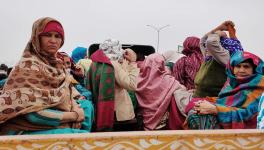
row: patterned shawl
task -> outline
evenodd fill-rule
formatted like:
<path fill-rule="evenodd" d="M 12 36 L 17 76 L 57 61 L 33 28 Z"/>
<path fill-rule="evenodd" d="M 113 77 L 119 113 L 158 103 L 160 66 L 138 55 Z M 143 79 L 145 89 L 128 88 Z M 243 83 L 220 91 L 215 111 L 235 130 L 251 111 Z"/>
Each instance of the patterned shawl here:
<path fill-rule="evenodd" d="M 237 39 L 231 38 L 221 37 L 220 40 L 221 46 L 227 50 L 229 51 L 230 55 L 231 56 L 238 51 L 243 51 L 243 49 L 239 40 Z"/>
<path fill-rule="evenodd" d="M 176 80 L 177 80 L 189 90 L 190 89 L 194 89 L 194 81 L 196 74 L 198 71 L 203 60 L 203 56 L 199 45 L 200 39 L 196 37 L 187 37 L 183 44 L 184 48 L 184 49 L 182 52 L 182 53 L 187 56 L 181 58 L 177 61 L 173 67 L 173 75 L 174 75 Z"/>
<path fill-rule="evenodd" d="M 216 104 L 218 112 L 218 119 L 220 124 L 224 128 L 230 128 L 234 129 L 241 128 L 256 128 L 256 119 L 258 112 L 258 108 L 260 97 L 264 90 L 264 83 L 263 70 L 264 64 L 262 60 L 254 54 L 247 52 L 239 51 L 232 56 L 228 65 L 226 71 L 228 78 L 224 86 L 219 94 L 219 98 L 217 99 Z M 251 59 L 256 67 L 253 75 L 243 79 L 237 79 L 232 72 L 233 72 L 233 67 L 248 59 Z"/>
<path fill-rule="evenodd" d="M 65 110 L 69 112 L 72 106 L 68 104 L 72 102 L 71 101 L 69 84 L 70 82 L 69 77 L 64 68 L 61 61 L 54 56 L 50 56 L 46 53 L 40 49 L 40 41 L 39 35 L 44 29 L 47 23 L 54 21 L 59 22 L 54 19 L 50 18 L 42 18 L 37 20 L 33 25 L 31 38 L 26 47 L 23 53 L 22 57 L 18 63 L 13 69 L 10 74 L 4 87 L 3 88 L 3 92 L 0 96 L 0 123 L 4 123 L 6 121 L 19 115 L 25 114 L 37 111 L 56 106 L 57 109 Z"/>
<path fill-rule="evenodd" d="M 95 114 L 96 126 L 95 124 L 96 131 L 109 131 L 112 129 L 114 122 L 114 92 L 115 84 L 114 69 L 108 57 L 104 54 L 102 50 L 97 50 L 96 52 L 91 55 L 92 63 L 90 68 L 86 76 L 85 81 L 86 88 L 92 92 L 93 102 L 95 105 Z"/>
<path fill-rule="evenodd" d="M 170 71 L 166 69 L 164 59 L 162 55 L 156 53 L 150 55 L 142 62 L 137 64 L 140 69 L 140 73 L 138 78 L 138 82 L 137 86 L 136 95 L 138 103 L 143 115 L 144 126 L 146 130 L 154 130 L 161 120 L 165 112 L 169 111 L 169 105 L 173 99 L 173 92 L 181 86 L 177 80 L 171 75 Z"/>

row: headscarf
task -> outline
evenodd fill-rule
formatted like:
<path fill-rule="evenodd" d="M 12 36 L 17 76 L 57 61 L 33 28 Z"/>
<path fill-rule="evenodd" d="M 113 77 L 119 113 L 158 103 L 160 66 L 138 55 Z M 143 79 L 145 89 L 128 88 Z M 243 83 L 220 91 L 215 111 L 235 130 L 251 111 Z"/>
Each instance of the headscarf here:
<path fill-rule="evenodd" d="M 182 52 L 182 53 L 186 55 L 186 56 L 179 59 L 175 64 L 173 68 L 173 75 L 174 75 L 176 80 L 177 80 L 182 84 L 189 90 L 190 89 L 194 89 L 194 79 L 198 71 L 203 60 L 203 58 L 202 51 L 201 53 L 199 42 L 200 44 L 200 39 L 196 37 L 187 37 L 184 42 L 183 44 L 184 48 Z"/>
<path fill-rule="evenodd" d="M 258 106 L 261 95 L 264 90 L 264 83 L 263 70 L 264 64 L 262 60 L 257 56 L 253 54 L 248 52 L 238 51 L 232 56 L 227 66 L 226 71 L 228 78 L 224 86 L 219 94 L 219 98 L 217 99 L 216 104 L 218 112 L 218 119 L 221 125 L 225 128 L 256 128 L 256 117 L 258 113 Z M 252 75 L 243 79 L 238 79 L 234 76 L 233 71 L 234 67 L 244 61 L 250 59 L 251 59 L 256 67 Z"/>
<path fill-rule="evenodd" d="M 87 55 L 87 48 L 81 47 L 76 47 L 72 52 L 72 53 L 71 57 L 75 64 L 77 64 L 80 59 L 84 59 Z"/>
<path fill-rule="evenodd" d="M 55 21 L 52 21 L 48 23 L 47 24 L 42 32 L 42 34 L 45 33 L 52 32 L 53 31 L 59 33 L 61 35 L 63 42 L 64 40 L 64 32 L 63 28 L 60 23 L 59 23 Z"/>
<path fill-rule="evenodd" d="M 100 48 L 104 53 L 111 61 L 113 60 L 122 61 L 123 59 L 123 55 L 125 51 L 122 48 L 122 46 L 118 40 L 110 39 L 105 40 L 103 43 L 102 42 L 99 46 L 99 50 Z"/>
<path fill-rule="evenodd" d="M 3 88 L 3 92 L 0 96 L 0 123 L 4 122 L 19 115 L 25 114 L 37 111 L 56 106 L 57 109 L 63 110 L 70 111 L 71 107 L 70 102 L 71 104 L 70 90 L 69 86 L 70 80 L 69 75 L 63 67 L 62 62 L 54 56 L 50 56 L 46 53 L 40 49 L 40 35 L 43 31 L 46 25 L 50 22 L 56 22 L 60 24 L 58 21 L 52 18 L 46 17 L 47 18 L 42 18 L 36 21 L 33 25 L 31 38 L 28 43 L 18 64 L 13 68 L 5 85 Z"/>
<path fill-rule="evenodd" d="M 150 55 L 142 62 L 137 65 L 140 69 L 140 73 L 137 82 L 138 82 L 137 86 L 136 95 L 138 102 L 139 106 L 142 110 L 143 118 L 145 129 L 152 130 L 156 128 L 166 111 L 168 111 L 168 107 L 173 97 L 173 93 L 176 89 L 180 87 L 180 84 L 175 80 L 173 76 L 171 76 L 170 71 L 166 69 L 164 57 L 161 55 L 156 53 Z"/>

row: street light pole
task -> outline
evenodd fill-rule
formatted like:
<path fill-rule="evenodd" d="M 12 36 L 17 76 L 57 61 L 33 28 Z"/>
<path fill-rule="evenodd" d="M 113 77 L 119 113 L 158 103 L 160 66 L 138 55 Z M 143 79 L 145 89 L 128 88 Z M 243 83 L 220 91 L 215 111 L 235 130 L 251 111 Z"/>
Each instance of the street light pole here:
<path fill-rule="evenodd" d="M 160 36 L 159 38 L 160 34 L 160 31 L 165 28 L 171 25 L 168 25 L 170 24 L 160 27 L 159 28 L 152 25 L 148 25 L 146 26 L 153 28 L 156 32 L 157 30 L 157 36 L 158 34 L 157 41 L 157 53 L 159 49 L 159 42 Z"/>

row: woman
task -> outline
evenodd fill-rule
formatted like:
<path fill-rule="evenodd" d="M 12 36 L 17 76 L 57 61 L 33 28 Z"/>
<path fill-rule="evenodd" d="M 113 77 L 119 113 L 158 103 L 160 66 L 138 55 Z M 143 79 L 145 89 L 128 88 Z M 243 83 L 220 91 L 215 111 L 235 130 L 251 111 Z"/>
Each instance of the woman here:
<path fill-rule="evenodd" d="M 216 128 L 233 129 L 239 129 L 256 128 L 257 123 L 258 107 L 261 96 L 264 90 L 264 81 L 263 70 L 264 64 L 262 60 L 254 54 L 247 52 L 237 51 L 239 52 L 234 53 L 226 69 L 226 71 L 228 78 L 224 86 L 219 94 L 218 98 L 210 98 L 210 97 L 193 100 L 186 109 L 190 114 L 187 120 L 188 124 L 188 128 L 193 129 L 212 129 Z M 211 122 L 205 122 L 210 118 L 215 121 Z M 217 119 L 212 119 L 212 115 L 215 118 Z M 189 111 L 192 108 L 193 106 L 193 110 Z"/>
<path fill-rule="evenodd" d="M 136 78 L 138 75 L 139 71 L 135 62 L 137 58 L 136 54 L 133 50 L 129 49 L 123 50 L 118 40 L 109 39 L 101 43 L 98 50 L 91 55 L 92 63 L 85 79 L 86 87 L 88 89 L 92 92 L 93 97 L 93 101 L 95 105 L 95 131 L 112 131 L 113 129 L 114 121 L 124 121 L 131 120 L 135 118 L 134 108 L 133 107 L 132 102 L 127 90 L 133 91 L 137 88 L 136 82 Z"/>
<path fill-rule="evenodd" d="M 169 69 L 165 65 L 165 60 L 163 56 L 157 53 L 149 55 L 143 62 L 138 62 L 138 67 L 140 68 L 140 72 L 139 76 L 137 80 L 137 85 L 136 96 L 138 101 L 140 114 L 142 114 L 143 118 L 144 128 L 146 130 L 174 129 L 182 129 L 182 125 L 184 121 L 185 117 L 184 110 L 189 101 L 191 94 L 187 92 L 184 86 L 180 85 L 178 81 L 173 77 Z"/>
<path fill-rule="evenodd" d="M 242 48 L 239 42 L 235 47 L 229 45 L 229 44 L 233 45 L 230 42 L 225 44 L 224 47 L 221 44 L 221 40 L 225 38 L 230 41 L 234 41 L 235 36 L 234 27 L 234 23 L 230 21 L 226 21 L 208 33 L 201 39 L 200 46 L 202 52 L 204 56 L 204 61 L 201 65 L 199 70 L 196 74 L 194 82 L 195 86 L 195 89 L 193 97 L 196 97 L 217 96 L 220 91 L 226 80 L 225 67 L 232 54 L 232 52 L 236 51 L 240 51 L 243 49 Z M 227 38 L 227 36 L 224 31 L 228 31 L 229 33 L 229 38 Z"/>
<path fill-rule="evenodd" d="M 202 51 L 201 53 L 199 42 L 200 44 L 200 39 L 196 37 L 187 37 L 184 42 L 183 44 L 183 48 L 184 48 L 182 52 L 185 56 L 181 58 L 174 64 L 173 69 L 173 75 L 174 75 L 176 80 L 177 80 L 189 90 L 194 89 L 194 79 L 198 71 L 203 60 L 203 58 Z"/>
<path fill-rule="evenodd" d="M 37 20 L 33 25 L 31 38 L 28 43 L 19 62 L 12 70 L 8 78 L 7 82 L 3 88 L 3 92 L 0 96 L 0 101 L 1 105 L 0 112 L 0 117 L 1 135 L 30 134 L 62 133 L 78 133 L 89 132 L 86 130 L 81 130 L 81 124 L 85 121 L 84 110 L 76 102 L 74 98 L 76 96 L 70 81 L 71 79 L 70 75 L 66 70 L 61 60 L 59 60 L 56 56 L 59 49 L 64 43 L 64 31 L 62 25 L 56 20 L 48 17 Z M 43 116 L 36 118 L 36 116 Z"/>

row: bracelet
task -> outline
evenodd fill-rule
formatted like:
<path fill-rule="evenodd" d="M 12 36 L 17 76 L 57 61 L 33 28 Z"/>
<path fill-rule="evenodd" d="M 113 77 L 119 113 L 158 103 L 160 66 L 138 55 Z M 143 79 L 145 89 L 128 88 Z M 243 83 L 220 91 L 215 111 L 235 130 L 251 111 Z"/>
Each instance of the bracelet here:
<path fill-rule="evenodd" d="M 75 112 L 75 113 L 77 117 L 75 121 L 77 121 L 79 117 L 79 114 L 75 111 L 71 111 L 74 112 Z"/>

